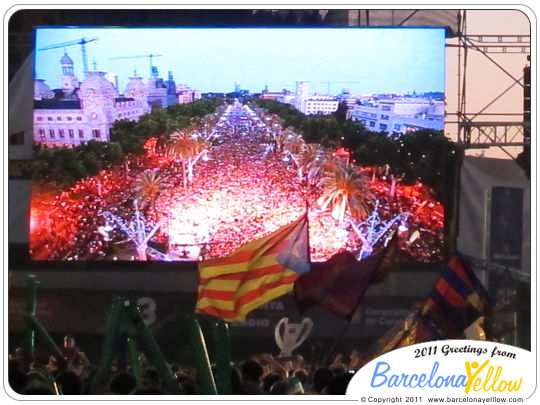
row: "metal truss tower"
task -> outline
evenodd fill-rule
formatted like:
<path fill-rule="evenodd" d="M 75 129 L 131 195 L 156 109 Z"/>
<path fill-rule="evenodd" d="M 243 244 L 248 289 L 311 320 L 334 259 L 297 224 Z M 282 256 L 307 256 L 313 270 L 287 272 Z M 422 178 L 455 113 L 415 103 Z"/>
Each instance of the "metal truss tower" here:
<path fill-rule="evenodd" d="M 530 143 L 530 67 L 524 65 L 524 73 L 522 77 L 516 77 L 491 55 L 496 54 L 525 54 L 530 55 L 530 35 L 468 35 L 467 30 L 467 10 L 463 10 L 459 14 L 457 38 L 458 56 L 458 107 L 456 121 L 458 130 L 457 141 L 466 149 L 482 149 L 492 147 L 500 147 L 508 156 L 515 158 L 504 147 L 521 147 L 528 148 Z M 503 72 L 508 80 L 508 86 L 496 97 L 488 102 L 480 111 L 472 112 L 467 110 L 467 89 L 469 52 L 476 52 L 483 55 L 487 63 L 491 63 Z M 485 111 L 516 86 L 522 87 L 524 96 L 524 109 L 522 114 L 516 113 L 489 113 Z M 495 114 L 499 120 L 494 120 Z"/>

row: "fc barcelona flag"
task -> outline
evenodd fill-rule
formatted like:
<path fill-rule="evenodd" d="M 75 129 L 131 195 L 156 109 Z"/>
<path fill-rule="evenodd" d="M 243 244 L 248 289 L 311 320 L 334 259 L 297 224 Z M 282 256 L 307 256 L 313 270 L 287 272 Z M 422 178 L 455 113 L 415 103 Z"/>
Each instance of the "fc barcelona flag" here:
<path fill-rule="evenodd" d="M 419 317 L 423 324 L 422 332 L 422 339 L 416 342 L 444 338 L 451 339 L 460 337 L 465 329 L 479 317 L 485 314 L 490 308 L 490 300 L 487 293 L 482 284 L 477 278 L 468 264 L 458 253 L 453 253 L 449 259 L 441 275 L 436 281 L 429 296 L 425 302 L 420 312 Z"/>
<path fill-rule="evenodd" d="M 263 238 L 244 245 L 227 257 L 210 260 L 199 263 L 199 269 L 200 277 L 196 312 L 215 316 L 230 322 L 238 322 L 243 321 L 251 310 L 291 291 L 295 280 L 310 269 L 308 241 L 308 228 L 307 215 L 305 214 L 294 222 L 279 229 Z"/>
<path fill-rule="evenodd" d="M 476 277 L 466 262 L 458 253 L 453 253 L 440 276 L 436 281 L 428 297 L 420 308 L 404 320 L 400 322 L 377 341 L 372 351 L 373 357 L 379 356 L 391 350 L 417 343 L 447 339 L 460 338 L 464 331 L 478 318 L 490 311 L 490 301 L 488 295 L 480 281 Z"/>
<path fill-rule="evenodd" d="M 321 307 L 338 316 L 345 319 L 351 319 L 364 296 L 369 286 L 380 282 L 384 280 L 391 267 L 393 267 L 396 254 L 399 249 L 397 233 L 394 234 L 387 246 L 380 249 L 367 258 L 358 261 L 352 253 L 346 251 L 335 254 L 326 262 L 315 264 L 310 272 L 300 276 L 294 284 L 294 295 L 299 308 L 303 312 L 315 306 Z"/>

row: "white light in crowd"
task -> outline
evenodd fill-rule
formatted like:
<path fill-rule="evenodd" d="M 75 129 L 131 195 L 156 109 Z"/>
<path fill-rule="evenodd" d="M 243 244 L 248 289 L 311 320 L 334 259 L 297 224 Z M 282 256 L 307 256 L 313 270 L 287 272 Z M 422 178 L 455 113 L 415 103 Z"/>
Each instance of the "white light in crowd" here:
<path fill-rule="evenodd" d="M 410 245 L 411 244 L 415 242 L 420 236 L 420 232 L 417 230 L 415 230 L 411 235 L 407 243 Z"/>
<path fill-rule="evenodd" d="M 408 227 L 405 221 L 401 221 L 399 226 L 398 229 L 400 232 L 404 232 L 408 231 Z"/>

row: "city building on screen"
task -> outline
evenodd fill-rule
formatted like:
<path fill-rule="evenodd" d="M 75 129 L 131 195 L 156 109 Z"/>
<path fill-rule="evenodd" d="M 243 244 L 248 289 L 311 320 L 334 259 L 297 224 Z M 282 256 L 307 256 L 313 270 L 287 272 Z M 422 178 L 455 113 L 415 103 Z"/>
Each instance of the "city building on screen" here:
<path fill-rule="evenodd" d="M 387 97 L 371 97 L 369 100 L 361 101 L 351 109 L 349 109 L 347 114 L 349 119 L 362 122 L 366 128 L 373 131 L 403 134 L 416 131 L 420 129 L 429 129 L 442 130 L 444 126 L 444 101 L 425 96 L 403 97 Z"/>
<path fill-rule="evenodd" d="M 260 95 L 263 100 L 273 100 L 283 103 L 290 104 L 305 115 L 330 114 L 336 112 L 341 102 L 347 109 L 347 119 L 360 122 L 369 130 L 376 132 L 398 133 L 403 134 L 423 129 L 443 130 L 444 126 L 444 94 L 439 92 L 428 93 L 419 95 L 415 93 L 411 95 L 383 94 L 353 95 L 347 88 L 342 89 L 341 93 L 335 96 L 314 94 L 310 88 L 310 82 L 304 81 L 298 81 L 294 93 L 285 89 L 280 92 L 269 91 L 267 85 Z"/>
<path fill-rule="evenodd" d="M 284 97 L 289 96 L 291 96 L 291 92 L 289 90 L 285 89 L 279 92 L 275 91 L 274 92 L 269 90 L 267 85 L 266 85 L 260 96 L 261 99 L 266 100 L 280 101 L 281 102 L 290 104 L 291 103 L 290 99 L 289 101 L 283 101 Z M 294 94 L 292 97 L 294 98 Z"/>
<path fill-rule="evenodd" d="M 182 84 L 183 85 L 176 85 L 176 96 L 178 104 L 186 104 L 198 100 L 202 98 L 201 92 L 190 87 Z"/>
<path fill-rule="evenodd" d="M 267 85 L 260 95 L 260 98 L 266 100 L 273 100 L 283 103 L 290 104 L 305 115 L 327 115 L 337 111 L 339 104 L 339 100 L 335 97 L 326 95 L 312 94 L 310 86 L 310 82 L 304 81 L 297 81 L 294 93 L 284 88 L 281 92 L 275 92 L 269 91 Z"/>
<path fill-rule="evenodd" d="M 326 95 L 320 95 L 312 94 L 309 82 L 302 81 L 296 83 L 296 88 L 294 105 L 298 110 L 307 115 L 323 114 L 324 115 L 330 114 L 338 110 L 339 101 L 334 97 Z"/>
<path fill-rule="evenodd" d="M 60 61 L 61 88 L 53 90 L 41 79 L 35 79 L 34 90 L 34 129 L 33 137 L 35 142 L 47 146 L 74 147 L 90 141 L 110 141 L 110 128 L 115 122 L 121 120 L 138 121 L 142 115 L 149 113 L 152 108 L 164 108 L 173 104 L 190 102 L 200 98 L 200 93 L 186 86 L 176 84 L 170 71 L 166 82 L 159 76 L 157 68 L 153 67 L 151 76 L 147 82 L 135 72 L 125 87 L 123 94 L 119 94 L 117 82 L 111 82 L 105 72 L 96 70 L 88 72 L 85 78 L 81 83 L 74 74 L 73 61 L 66 52 Z"/>

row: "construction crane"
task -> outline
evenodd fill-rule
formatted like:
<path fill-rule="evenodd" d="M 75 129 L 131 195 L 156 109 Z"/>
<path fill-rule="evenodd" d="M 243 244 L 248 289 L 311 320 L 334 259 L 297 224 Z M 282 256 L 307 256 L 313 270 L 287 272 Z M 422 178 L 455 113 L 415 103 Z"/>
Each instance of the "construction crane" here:
<path fill-rule="evenodd" d="M 82 58 L 83 64 L 83 70 L 86 77 L 88 70 L 88 64 L 86 48 L 86 44 L 97 40 L 100 38 L 89 38 L 91 39 L 82 38 L 80 39 L 66 42 L 62 43 L 48 45 L 38 49 L 38 51 L 43 51 L 52 49 L 63 48 L 75 45 L 81 45 Z"/>
<path fill-rule="evenodd" d="M 330 88 L 331 84 L 358 84 L 362 82 L 353 81 L 349 82 L 331 81 L 325 81 L 319 83 L 327 84 L 327 94 L 330 94 Z"/>
<path fill-rule="evenodd" d="M 152 58 L 157 57 L 163 56 L 164 55 L 148 54 L 150 55 L 146 55 L 126 56 L 112 58 L 109 58 L 109 60 L 131 59 L 149 58 L 150 66 L 150 76 L 154 75 L 153 74 L 153 69 Z"/>

